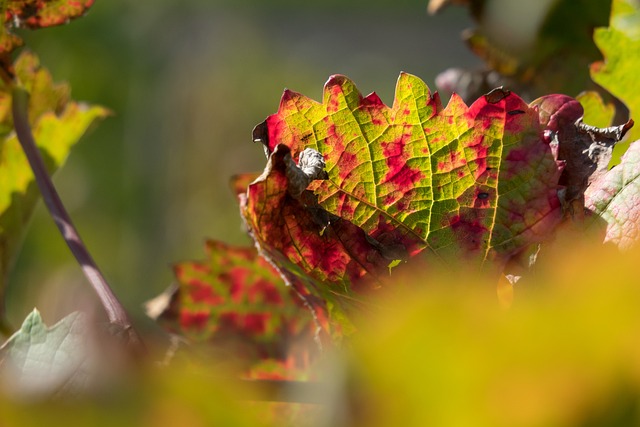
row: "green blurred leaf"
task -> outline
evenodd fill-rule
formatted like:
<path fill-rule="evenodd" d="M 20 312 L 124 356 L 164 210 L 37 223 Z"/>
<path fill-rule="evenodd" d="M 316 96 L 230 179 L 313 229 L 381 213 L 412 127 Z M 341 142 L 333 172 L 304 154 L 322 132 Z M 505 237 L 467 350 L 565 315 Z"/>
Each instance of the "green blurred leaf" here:
<path fill-rule="evenodd" d="M 71 149 L 96 120 L 106 117 L 109 111 L 99 106 L 90 106 L 69 100 L 69 89 L 67 85 L 54 84 L 49 73 L 40 66 L 36 56 L 25 52 L 15 62 L 16 79 L 30 92 L 29 117 L 35 139 L 50 173 L 54 173 L 65 161 Z M 40 194 L 36 187 L 34 177 L 23 151 L 13 131 L 13 121 L 11 113 L 11 95 L 6 87 L 1 87 L 0 93 L 0 173 L 3 178 L 0 182 L 0 300 L 6 279 L 23 237 L 27 225 Z"/>
<path fill-rule="evenodd" d="M 87 360 L 86 319 L 80 312 L 72 313 L 50 328 L 45 325 L 38 311 L 34 310 L 25 320 L 20 330 L 10 337 L 0 349 L 0 384 L 5 392 L 17 397 L 25 396 L 32 397 L 48 396 L 63 391 L 82 389 L 87 376 L 86 365 Z"/>
<path fill-rule="evenodd" d="M 640 49 L 640 0 L 613 0 L 610 23 L 608 28 L 597 28 L 593 38 L 605 57 L 604 62 L 598 62 L 591 65 L 591 75 L 593 80 L 622 101 L 630 111 L 631 118 L 635 118 L 640 112 L 640 81 L 637 76 L 640 68 L 640 60 L 637 53 Z M 629 132 L 628 141 L 634 141 L 640 138 L 640 127 L 636 127 Z M 614 153 L 616 161 L 629 145 L 621 144 Z"/>

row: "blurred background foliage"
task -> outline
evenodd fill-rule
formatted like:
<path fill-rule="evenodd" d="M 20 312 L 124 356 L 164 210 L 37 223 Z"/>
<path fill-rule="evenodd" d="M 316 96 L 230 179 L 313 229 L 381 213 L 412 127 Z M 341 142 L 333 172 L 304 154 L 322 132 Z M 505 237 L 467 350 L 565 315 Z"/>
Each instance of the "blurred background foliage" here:
<path fill-rule="evenodd" d="M 323 83 L 333 73 L 344 73 L 354 80 L 364 94 L 375 90 L 387 104 L 392 102 L 395 83 L 400 70 L 416 74 L 434 88 L 435 75 L 450 66 L 472 67 L 480 63 L 460 40 L 460 32 L 472 24 L 466 10 L 452 7 L 436 17 L 428 16 L 424 0 L 372 1 L 253 1 L 209 0 L 169 1 L 98 0 L 86 16 L 66 26 L 33 32 L 21 31 L 28 47 L 36 52 L 57 81 L 69 81 L 74 98 L 103 105 L 116 113 L 83 139 L 55 181 L 92 254 L 135 317 L 142 318 L 141 303 L 163 290 L 173 280 L 170 264 L 183 260 L 200 258 L 202 242 L 208 237 L 234 243 L 249 243 L 241 227 L 237 204 L 228 184 L 232 174 L 263 170 L 265 159 L 261 148 L 251 143 L 251 129 L 276 109 L 285 86 L 320 100 Z M 40 308 L 46 321 L 53 322 L 86 301 L 84 279 L 44 208 L 39 206 L 8 286 L 8 316 L 17 326 L 34 305 Z"/>

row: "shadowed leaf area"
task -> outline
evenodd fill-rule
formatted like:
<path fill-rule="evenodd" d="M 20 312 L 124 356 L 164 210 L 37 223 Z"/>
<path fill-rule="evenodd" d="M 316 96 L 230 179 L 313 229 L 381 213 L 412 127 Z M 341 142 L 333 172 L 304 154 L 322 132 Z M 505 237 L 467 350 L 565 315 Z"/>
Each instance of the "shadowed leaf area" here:
<path fill-rule="evenodd" d="M 574 96 L 586 89 L 595 89 L 588 72 L 588 65 L 602 58 L 591 37 L 595 27 L 606 26 L 612 0 L 557 0 L 534 2 L 515 2 L 508 0 L 488 0 L 450 1 L 432 0 L 429 6 L 432 13 L 436 12 L 446 4 L 455 3 L 466 5 L 477 24 L 476 28 L 465 31 L 463 36 L 472 51 L 476 54 L 493 70 L 499 73 L 499 77 L 485 72 L 470 72 L 460 71 L 466 78 L 454 73 L 442 76 L 442 87 L 464 94 L 465 99 L 473 99 L 488 89 L 487 84 L 493 87 L 504 84 L 517 91 L 526 98 L 532 99 L 550 93 L 566 93 Z"/>
<path fill-rule="evenodd" d="M 323 103 L 319 103 L 293 91 L 285 90 L 278 112 L 254 129 L 254 139 L 262 141 L 270 155 L 265 173 L 250 185 L 243 201 L 243 214 L 251 234 L 263 251 L 275 264 L 292 273 L 292 282 L 306 280 L 305 284 L 330 302 L 337 296 L 352 303 L 365 291 L 378 288 L 398 259 L 450 267 L 461 263 L 488 271 L 499 271 L 507 260 L 530 245 L 543 240 L 561 220 L 561 205 L 557 193 L 561 171 L 540 123 L 537 107 L 530 107 L 516 95 L 502 90 L 493 91 L 468 106 L 454 94 L 446 109 L 419 78 L 403 73 L 398 80 L 393 107 L 385 106 L 375 93 L 363 97 L 350 80 L 343 76 L 332 76 L 325 86 Z M 292 180 L 303 169 L 293 161 L 306 149 L 316 150 L 324 156 L 326 176 L 312 182 L 307 190 L 292 189 Z"/>
<path fill-rule="evenodd" d="M 251 247 L 236 247 L 209 240 L 206 245 L 207 258 L 202 261 L 180 263 L 174 266 L 178 286 L 177 290 L 169 290 L 164 296 L 170 301 L 162 303 L 161 313 L 148 313 L 153 317 L 159 316 L 160 325 L 182 336 L 193 345 L 205 345 L 220 360 L 232 361 L 247 378 L 296 378 L 306 370 L 314 357 L 314 337 L 316 326 L 310 311 L 304 305 L 304 300 L 291 288 L 286 286 L 276 270 Z"/>

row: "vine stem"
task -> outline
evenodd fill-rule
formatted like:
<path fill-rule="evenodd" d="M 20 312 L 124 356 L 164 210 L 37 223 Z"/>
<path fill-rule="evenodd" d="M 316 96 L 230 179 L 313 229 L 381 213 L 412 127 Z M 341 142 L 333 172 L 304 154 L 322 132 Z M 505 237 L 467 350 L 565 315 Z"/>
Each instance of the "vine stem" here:
<path fill-rule="evenodd" d="M 88 281 L 96 292 L 99 299 L 107 314 L 110 323 L 125 332 L 130 344 L 137 353 L 144 353 L 144 345 L 138 334 L 133 327 L 126 311 L 110 287 L 82 240 L 56 190 L 48 173 L 41 155 L 36 145 L 29 122 L 28 115 L 29 93 L 23 89 L 13 85 L 12 96 L 12 109 L 15 131 L 33 172 L 45 204 L 54 221 L 75 258 L 80 265 Z"/>

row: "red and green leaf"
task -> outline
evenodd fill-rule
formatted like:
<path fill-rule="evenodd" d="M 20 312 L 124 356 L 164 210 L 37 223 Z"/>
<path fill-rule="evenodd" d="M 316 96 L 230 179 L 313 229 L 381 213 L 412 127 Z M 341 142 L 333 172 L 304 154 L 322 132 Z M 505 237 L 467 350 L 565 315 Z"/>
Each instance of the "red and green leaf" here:
<path fill-rule="evenodd" d="M 22 40 L 17 36 L 11 33 L 12 28 L 26 27 L 32 29 L 44 28 L 68 23 L 71 20 L 82 16 L 93 4 L 95 0 L 8 0 L 3 2 L 0 18 L 0 56 L 6 55 L 22 44 Z"/>
<path fill-rule="evenodd" d="M 179 263 L 174 268 L 179 287 L 176 292 L 171 292 L 170 301 L 165 301 L 159 313 L 154 313 L 164 327 L 183 336 L 192 342 L 210 344 L 215 351 L 242 363 L 246 375 L 266 377 L 281 376 L 290 377 L 300 373 L 309 361 L 315 346 L 313 342 L 316 325 L 304 302 L 292 288 L 287 287 L 277 271 L 251 247 L 236 247 L 209 240 L 206 245 L 207 257 L 204 261 Z M 266 371 L 268 366 L 277 368 Z"/>
<path fill-rule="evenodd" d="M 326 301 L 332 318 L 340 317 L 344 308 L 333 304 L 337 296 L 348 298 L 340 302 L 357 303 L 351 291 L 362 291 L 378 287 L 388 264 L 395 258 L 391 250 L 367 235 L 362 229 L 351 222 L 328 212 L 317 203 L 317 197 L 310 191 L 305 189 L 309 182 L 298 185 L 294 175 L 303 171 L 292 161 L 290 148 L 281 143 L 270 156 L 265 172 L 249 186 L 246 195 L 241 196 L 241 210 L 251 235 L 261 249 L 262 253 L 278 267 L 281 274 L 290 285 L 306 296 L 307 301 L 314 307 L 323 307 Z M 331 330 L 332 335 L 349 332 L 347 321 L 334 325 L 342 331 Z"/>
<path fill-rule="evenodd" d="M 288 146 L 294 159 L 306 148 L 313 148 L 324 155 L 328 179 L 314 182 L 310 187 L 317 194 L 319 205 L 329 213 L 358 227 L 393 259 L 405 259 L 419 254 L 448 263 L 466 260 L 477 266 L 500 265 L 525 247 L 544 238 L 561 219 L 561 208 L 557 194 L 560 171 L 539 121 L 537 108 L 530 107 L 515 94 L 499 90 L 482 97 L 469 107 L 454 95 L 446 109 L 419 78 L 403 73 L 399 78 L 393 107 L 388 107 L 374 94 L 363 97 L 352 82 L 343 76 L 333 76 L 325 86 L 323 104 L 291 91 L 285 91 L 278 111 L 255 129 L 254 139 L 262 140 L 270 153 L 280 144 Z M 264 213 L 280 205 L 270 203 L 269 197 L 252 202 L 253 193 L 251 185 L 248 192 L 250 208 L 261 215 L 278 216 L 280 212 Z M 326 276 L 330 276 L 335 267 L 328 264 Z M 368 255 L 358 254 L 364 260 Z"/>

